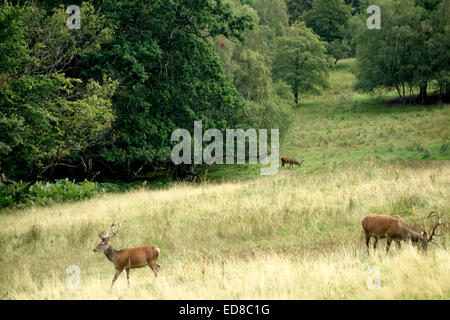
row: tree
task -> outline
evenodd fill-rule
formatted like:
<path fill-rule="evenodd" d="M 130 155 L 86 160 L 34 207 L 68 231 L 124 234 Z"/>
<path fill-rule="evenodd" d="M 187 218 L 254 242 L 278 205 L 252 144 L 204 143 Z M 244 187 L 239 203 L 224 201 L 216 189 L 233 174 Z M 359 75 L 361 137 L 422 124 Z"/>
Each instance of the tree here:
<path fill-rule="evenodd" d="M 194 120 L 202 120 L 205 129 L 212 127 L 221 129 L 227 126 L 235 126 L 246 119 L 242 99 L 225 74 L 218 57 L 213 50 L 212 39 L 219 36 L 232 39 L 243 40 L 242 32 L 251 26 L 249 17 L 234 15 L 229 5 L 222 1 L 204 0 L 155 0 L 151 4 L 138 0 L 106 0 L 96 4 L 99 12 L 108 18 L 107 22 L 109 27 L 115 29 L 115 36 L 97 53 L 91 56 L 83 62 L 90 67 L 79 71 L 86 78 L 100 79 L 105 75 L 121 83 L 113 98 L 113 108 L 116 116 L 112 130 L 116 137 L 114 145 L 104 145 L 93 151 L 93 157 L 98 165 L 107 165 L 110 171 L 115 177 L 129 180 L 145 178 L 140 172 L 151 171 L 156 165 L 170 161 L 171 141 L 171 134 L 175 129 L 184 128 L 193 131 Z"/>
<path fill-rule="evenodd" d="M 379 30 L 372 30 L 362 27 L 358 36 L 357 59 L 358 63 L 357 88 L 369 91 L 379 88 L 394 88 L 398 93 L 402 103 L 415 103 L 414 94 L 414 89 L 419 88 L 418 103 L 424 103 L 427 98 L 427 88 L 429 83 L 434 80 L 446 78 L 448 67 L 448 22 L 445 13 L 448 9 L 448 2 L 442 4 L 441 11 L 437 10 L 432 21 L 429 16 L 421 6 L 414 6 L 414 0 L 383 0 L 375 3 L 380 6 L 383 13 L 383 27 Z"/>
<path fill-rule="evenodd" d="M 344 35 L 350 13 L 349 7 L 344 4 L 343 0 L 315 0 L 311 10 L 307 11 L 302 15 L 307 27 L 312 29 L 315 33 L 319 35 L 323 41 L 330 42 L 334 40 L 343 40 Z"/>
<path fill-rule="evenodd" d="M 286 0 L 287 8 L 289 16 L 289 23 L 292 24 L 296 21 L 300 20 L 303 13 L 311 9 L 313 4 L 313 0 Z"/>
<path fill-rule="evenodd" d="M 420 6 L 427 10 L 432 11 L 436 9 L 442 1 L 443 0 L 415 0 L 415 3 Z"/>
<path fill-rule="evenodd" d="M 328 53 L 335 58 L 335 63 L 339 60 L 351 56 L 352 51 L 351 42 L 351 32 L 349 28 L 350 7 L 344 4 L 343 0 L 315 0 L 311 10 L 307 11 L 303 14 L 303 18 L 307 26 L 320 36 L 322 40 L 328 42 L 327 49 Z"/>
<path fill-rule="evenodd" d="M 294 23 L 287 31 L 287 35 L 278 39 L 278 50 L 274 62 L 273 71 L 275 79 L 283 80 L 291 86 L 295 99 L 295 103 L 298 103 L 300 94 L 313 93 L 320 93 L 320 88 L 324 88 L 328 87 L 327 74 L 329 63 L 327 59 L 325 45 L 313 31 L 305 26 L 304 23 Z"/>
<path fill-rule="evenodd" d="M 275 31 L 277 36 L 281 36 L 285 29 L 288 24 L 289 19 L 285 0 L 253 0 L 252 7 L 257 11 L 260 24 L 268 26 Z"/>
<path fill-rule="evenodd" d="M 262 6 L 268 1 L 254 1 L 244 6 L 240 0 L 232 0 L 232 11 L 237 15 L 248 15 L 252 17 L 253 28 L 243 32 L 246 42 L 231 41 L 222 37 L 216 37 L 216 50 L 220 56 L 222 64 L 228 76 L 232 79 L 232 83 L 243 96 L 247 116 L 245 120 L 250 128 L 280 128 L 280 136 L 285 132 L 286 125 L 289 121 L 288 112 L 293 100 L 289 86 L 280 81 L 274 82 L 272 76 L 273 58 L 276 52 L 277 42 L 277 36 L 286 34 L 287 22 L 286 9 L 282 0 L 272 1 L 270 5 L 275 5 L 284 10 L 268 10 Z"/>
<path fill-rule="evenodd" d="M 345 4 L 350 6 L 351 7 L 351 11 L 352 15 L 356 15 L 361 13 L 361 10 L 363 6 L 363 0 L 345 0 Z"/>
<path fill-rule="evenodd" d="M 94 13 L 93 7 L 88 4 L 83 8 L 88 21 L 83 30 L 76 33 L 70 33 L 63 23 L 65 16 L 64 8 L 56 9 L 50 16 L 36 6 L 12 6 L 8 4 L 0 8 L 0 22 L 8 26 L 5 33 L 0 33 L 0 53 L 10 46 L 15 47 L 15 53 L 3 55 L 0 64 L 0 174 L 17 178 L 25 178 L 33 183 L 40 179 L 60 165 L 67 165 L 61 161 L 74 153 L 81 152 L 102 141 L 111 124 L 113 117 L 110 100 L 117 84 L 107 79 L 102 79 L 102 84 L 92 80 L 84 82 L 79 79 L 67 77 L 62 72 L 70 72 L 70 66 L 77 64 L 80 58 L 95 51 L 108 36 L 109 31 L 102 26 L 102 19 Z"/>
<path fill-rule="evenodd" d="M 431 49 L 427 52 L 433 55 L 432 59 L 433 65 L 434 77 L 437 81 L 441 98 L 441 100 L 450 100 L 450 36 L 449 38 L 450 30 L 450 20 L 447 18 L 450 17 L 450 0 L 443 0 L 433 14 L 432 19 L 432 24 L 433 32 L 431 36 Z"/>

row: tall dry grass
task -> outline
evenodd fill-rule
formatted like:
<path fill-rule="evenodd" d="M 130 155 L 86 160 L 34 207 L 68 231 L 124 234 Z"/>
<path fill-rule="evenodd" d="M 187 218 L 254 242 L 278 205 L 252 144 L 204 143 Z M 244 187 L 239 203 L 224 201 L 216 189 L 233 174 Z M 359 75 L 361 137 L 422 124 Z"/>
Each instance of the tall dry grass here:
<path fill-rule="evenodd" d="M 380 298 L 409 299 L 450 298 L 448 215 L 450 204 L 450 167 L 447 160 L 426 163 L 414 162 L 379 165 L 369 162 L 329 174 L 305 175 L 303 169 L 283 169 L 278 175 L 245 182 L 191 185 L 181 184 L 167 190 L 132 192 L 105 196 L 83 202 L 5 211 L 0 214 L 0 296 L 7 291 L 7 298 L 18 299 L 233 299 L 365 299 Z M 378 254 L 368 258 L 363 244 L 361 222 L 364 216 L 372 212 L 401 215 L 408 224 L 421 229 L 424 215 L 433 209 L 444 213 L 442 230 L 446 234 L 425 254 L 407 245 L 400 251 L 394 246 L 388 256 L 384 254 L 384 240 L 380 245 Z M 116 248 L 155 245 L 161 249 L 159 278 L 155 281 L 150 268 L 131 270 L 131 287 L 127 288 L 125 274 L 121 275 L 113 290 L 108 290 L 114 273 L 113 265 L 101 254 L 94 254 L 92 250 L 99 240 L 97 235 L 113 221 L 126 221 L 112 245 Z M 81 267 L 81 290 L 68 290 L 66 269 L 70 264 Z M 367 289 L 366 280 L 372 275 L 366 271 L 371 264 L 380 267 L 381 288 L 374 290 Z"/>

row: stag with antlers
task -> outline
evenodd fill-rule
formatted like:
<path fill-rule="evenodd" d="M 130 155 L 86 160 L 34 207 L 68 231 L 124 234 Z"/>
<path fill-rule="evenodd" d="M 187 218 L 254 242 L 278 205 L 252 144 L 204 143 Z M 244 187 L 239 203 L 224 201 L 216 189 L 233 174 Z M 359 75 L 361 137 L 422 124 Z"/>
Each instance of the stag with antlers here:
<path fill-rule="evenodd" d="M 362 222 L 362 224 L 365 235 L 367 250 L 370 255 L 369 248 L 370 238 L 374 236 L 375 240 L 373 245 L 374 251 L 376 248 L 378 239 L 383 238 L 387 238 L 386 254 L 388 252 L 392 241 L 396 241 L 397 245 L 401 248 L 400 240 L 407 241 L 411 240 L 412 244 L 415 245 L 419 244 L 424 250 L 427 250 L 428 244 L 432 241 L 434 236 L 439 236 L 442 234 L 436 234 L 436 231 L 439 225 L 441 225 L 440 213 L 436 211 L 432 211 L 424 220 L 424 232 L 419 232 L 413 229 L 404 222 L 400 217 L 375 214 L 368 215 Z M 430 218 L 438 213 L 438 221 L 433 228 L 430 236 L 427 230 L 426 223 Z"/>
<path fill-rule="evenodd" d="M 101 241 L 94 250 L 94 252 L 104 252 L 109 261 L 110 261 L 115 265 L 116 272 L 112 281 L 111 289 L 121 272 L 125 269 L 126 271 L 128 283 L 130 282 L 129 277 L 130 269 L 148 266 L 153 270 L 156 279 L 158 274 L 160 267 L 156 262 L 160 252 L 159 248 L 152 247 L 148 246 L 121 250 L 116 250 L 110 245 L 110 240 L 115 237 L 120 229 L 121 224 L 112 223 L 110 230 L 105 235 L 99 234 Z M 116 230 L 113 230 L 114 226 L 118 226 Z"/>

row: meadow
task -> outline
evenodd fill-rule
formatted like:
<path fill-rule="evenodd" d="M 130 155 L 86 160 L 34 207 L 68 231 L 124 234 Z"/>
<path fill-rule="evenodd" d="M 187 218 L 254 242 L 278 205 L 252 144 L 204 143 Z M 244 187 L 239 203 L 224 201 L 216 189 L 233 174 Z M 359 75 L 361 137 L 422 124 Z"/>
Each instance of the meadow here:
<path fill-rule="evenodd" d="M 0 211 L 0 296 L 4 299 L 450 299 L 450 241 L 448 217 L 450 206 L 450 165 L 449 161 L 450 105 L 404 106 L 383 103 L 392 93 L 369 95 L 354 92 L 353 60 L 340 61 L 331 75 L 331 87 L 318 97 L 305 97 L 292 112 L 292 122 L 281 142 L 281 156 L 287 155 L 306 160 L 304 166 L 280 169 L 277 175 L 261 178 L 258 166 L 224 166 L 203 172 L 204 181 L 197 183 L 178 183 L 161 190 L 140 190 L 104 195 L 83 201 Z M 380 213 L 400 216 L 413 227 L 423 231 L 423 219 L 432 209 L 442 212 L 441 235 L 426 253 L 406 244 L 400 251 L 394 244 L 389 253 L 385 255 L 385 240 L 380 241 L 377 252 L 367 255 L 360 221 L 369 213 Z M 157 280 L 149 268 L 132 270 L 129 288 L 124 272 L 110 290 L 115 267 L 100 253 L 94 254 L 93 249 L 99 242 L 98 233 L 103 232 L 114 221 L 123 221 L 123 226 L 111 245 L 117 249 L 147 245 L 159 246 L 161 270 Z M 80 290 L 68 289 L 66 267 L 78 265 L 81 271 Z M 373 265 L 379 270 L 379 285 L 374 288 L 367 284 L 374 278 Z"/>

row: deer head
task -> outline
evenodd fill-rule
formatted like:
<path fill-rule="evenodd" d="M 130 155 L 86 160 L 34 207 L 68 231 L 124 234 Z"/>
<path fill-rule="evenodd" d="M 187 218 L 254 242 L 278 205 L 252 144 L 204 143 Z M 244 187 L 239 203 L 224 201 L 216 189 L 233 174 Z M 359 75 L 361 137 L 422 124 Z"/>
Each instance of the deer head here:
<path fill-rule="evenodd" d="M 114 231 L 113 229 L 116 224 L 114 223 L 110 226 L 110 230 L 105 233 L 104 235 L 100 234 L 99 235 L 100 239 L 101 237 L 101 242 L 94 248 L 94 252 L 103 252 L 109 249 L 110 245 L 110 240 L 115 237 L 118 232 L 120 229 L 120 221 L 117 225 L 117 229 Z"/>

